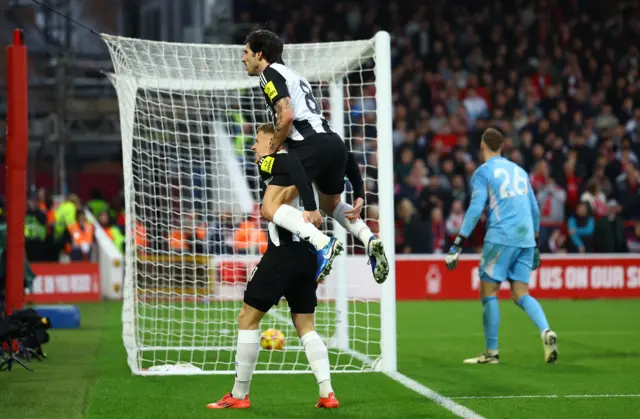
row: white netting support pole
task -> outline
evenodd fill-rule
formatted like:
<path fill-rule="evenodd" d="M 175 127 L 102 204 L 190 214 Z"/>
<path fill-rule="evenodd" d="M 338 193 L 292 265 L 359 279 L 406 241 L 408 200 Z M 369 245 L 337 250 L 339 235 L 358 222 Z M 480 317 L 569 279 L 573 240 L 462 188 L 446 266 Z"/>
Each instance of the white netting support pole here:
<path fill-rule="evenodd" d="M 123 156 L 123 167 L 126 217 L 125 236 L 125 274 L 123 288 L 123 308 L 122 312 L 123 332 L 123 341 L 127 354 L 127 361 L 133 373 L 140 373 L 139 350 L 136 334 L 137 327 L 135 323 L 139 320 L 136 314 L 137 295 L 136 290 L 136 249 L 135 232 L 137 220 L 133 192 L 133 171 L 132 167 L 134 126 L 137 86 L 133 79 L 119 79 L 111 73 L 109 77 L 117 92 L 121 125 L 121 136 Z"/>
<path fill-rule="evenodd" d="M 345 349 L 349 348 L 349 316 L 348 283 L 347 258 L 346 252 L 339 256 L 334 263 L 332 271 L 336 273 L 333 279 L 336 285 L 336 333 L 333 344 L 340 349 Z M 344 103 L 343 82 L 340 80 L 330 82 L 330 99 L 331 125 L 333 129 L 341 138 L 345 139 L 344 120 Z M 339 223 L 334 221 L 333 235 L 345 245 L 347 244 L 347 231 Z M 346 201 L 346 192 L 342 192 L 342 201 Z"/>
<path fill-rule="evenodd" d="M 383 242 L 387 257 L 390 262 L 388 279 L 381 287 L 381 353 L 382 362 L 377 368 L 386 372 L 395 372 L 397 368 L 396 317 L 395 250 L 394 205 L 392 125 L 392 98 L 390 36 L 388 32 L 381 31 L 375 35 L 376 77 L 377 138 L 379 219 L 380 236 Z"/>

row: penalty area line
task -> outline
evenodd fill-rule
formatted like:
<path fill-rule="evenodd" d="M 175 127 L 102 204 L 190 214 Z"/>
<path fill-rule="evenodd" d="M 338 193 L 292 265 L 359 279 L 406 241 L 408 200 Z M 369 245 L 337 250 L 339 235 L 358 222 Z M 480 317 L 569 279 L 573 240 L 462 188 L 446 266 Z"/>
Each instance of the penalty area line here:
<path fill-rule="evenodd" d="M 437 404 L 453 413 L 457 416 L 466 419 L 486 419 L 472 410 L 462 405 L 457 403 L 449 397 L 444 396 L 405 375 L 398 372 L 393 372 L 391 373 L 384 373 L 384 374 L 411 390 L 423 396 Z"/>
<path fill-rule="evenodd" d="M 564 399 L 562 398 L 571 399 L 606 398 L 639 398 L 640 394 L 570 394 L 566 395 L 515 395 L 493 396 L 449 396 L 450 399 L 455 400 L 471 400 L 494 399 Z"/>

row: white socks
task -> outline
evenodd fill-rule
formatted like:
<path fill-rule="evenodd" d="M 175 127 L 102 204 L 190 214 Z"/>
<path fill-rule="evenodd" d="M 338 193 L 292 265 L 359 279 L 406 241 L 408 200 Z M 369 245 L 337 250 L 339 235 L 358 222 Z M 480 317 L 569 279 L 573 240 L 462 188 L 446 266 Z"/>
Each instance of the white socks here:
<path fill-rule="evenodd" d="M 305 351 L 308 361 L 315 376 L 319 384 L 320 397 L 328 397 L 333 390 L 331 384 L 329 359 L 328 358 L 328 351 L 326 346 L 316 331 L 310 331 L 300 338 Z"/>
<path fill-rule="evenodd" d="M 364 245 L 367 248 L 369 241 L 373 234 L 364 221 L 360 218 L 353 222 L 349 221 L 344 213 L 354 208 L 350 205 L 341 201 L 337 205 L 331 217 L 335 220 L 350 233 L 358 238 Z"/>
<path fill-rule="evenodd" d="M 303 213 L 299 210 L 289 205 L 283 204 L 278 208 L 273 217 L 273 222 L 277 225 L 295 234 L 304 240 L 309 242 L 318 250 L 324 248 L 330 241 L 329 237 L 324 234 L 311 223 L 305 221 L 303 217 Z"/>
<path fill-rule="evenodd" d="M 236 361 L 236 376 L 234 385 L 232 391 L 232 397 L 239 399 L 244 399 L 249 392 L 251 380 L 256 367 L 260 348 L 260 332 L 257 328 L 256 330 L 239 330 L 237 342 Z"/>

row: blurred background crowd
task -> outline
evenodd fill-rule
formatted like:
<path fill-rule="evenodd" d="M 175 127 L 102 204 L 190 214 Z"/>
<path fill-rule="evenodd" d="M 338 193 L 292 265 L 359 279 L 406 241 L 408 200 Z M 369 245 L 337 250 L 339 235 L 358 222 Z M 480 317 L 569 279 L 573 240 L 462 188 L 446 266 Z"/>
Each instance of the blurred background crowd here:
<path fill-rule="evenodd" d="M 375 140 L 393 141 L 396 214 L 396 244 L 398 253 L 437 253 L 446 251 L 461 225 L 470 198 L 469 179 L 481 161 L 478 150 L 480 134 L 486 127 L 498 127 L 508 138 L 503 155 L 520 165 L 529 173 L 541 210 L 540 244 L 544 252 L 640 252 L 640 80 L 639 76 L 640 8 L 636 2 L 563 0 L 381 2 L 311 0 L 294 9 L 294 1 L 240 0 L 234 1 L 235 43 L 241 43 L 252 26 L 265 23 L 288 43 L 325 42 L 372 38 L 378 30 L 388 30 L 392 36 L 393 138 L 377 139 L 374 114 L 357 109 L 362 103 L 348 99 L 346 113 L 350 147 L 368 143 L 367 153 L 359 153 L 365 178 L 377 178 Z M 266 238 L 258 222 L 250 220 L 234 226 L 232 219 L 220 219 L 215 224 L 193 220 L 190 231 L 166 231 L 170 249 L 207 249 L 211 252 L 250 251 L 237 244 L 262 248 Z M 119 182 L 103 199 L 99 192 L 92 196 L 88 188 L 68 199 L 80 210 L 88 201 L 104 200 L 104 208 L 91 210 L 108 231 L 113 227 L 123 233 L 124 221 Z M 46 215 L 38 219 L 52 232 L 57 218 L 43 190 L 29 209 Z M 56 233 L 70 254 L 75 230 L 68 227 L 77 221 L 76 214 Z M 483 217 L 470 240 L 469 252 L 477 252 L 482 244 L 485 221 Z M 367 214 L 373 228 L 377 219 L 375 184 L 368 181 L 370 209 Z M 136 229 L 136 245 L 146 246 L 145 225 Z M 240 116 L 240 135 L 246 137 L 244 122 Z"/>

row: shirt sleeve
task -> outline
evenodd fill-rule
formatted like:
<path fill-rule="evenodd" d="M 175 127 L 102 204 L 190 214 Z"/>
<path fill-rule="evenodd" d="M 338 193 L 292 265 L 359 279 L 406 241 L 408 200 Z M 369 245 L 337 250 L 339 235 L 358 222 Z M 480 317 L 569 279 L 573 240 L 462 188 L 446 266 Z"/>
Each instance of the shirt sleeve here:
<path fill-rule="evenodd" d="M 313 211 L 317 210 L 317 206 L 313 190 L 306 173 L 302 165 L 298 159 L 291 155 L 286 153 L 283 153 L 265 157 L 264 159 L 273 158 L 271 172 L 274 175 L 288 175 L 291 180 L 296 187 L 306 211 Z"/>
<path fill-rule="evenodd" d="M 462 226 L 458 235 L 468 238 L 472 232 L 480 218 L 485 207 L 488 196 L 488 180 L 483 169 L 478 169 L 471 178 L 472 192 L 471 202 L 466 212 Z"/>
<path fill-rule="evenodd" d="M 260 85 L 263 91 L 272 104 L 276 104 L 277 101 L 285 97 L 290 97 L 290 93 L 289 93 L 285 78 L 276 70 L 270 67 L 267 67 L 260 76 Z"/>

